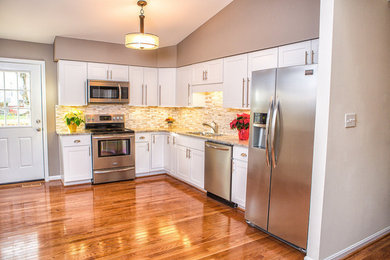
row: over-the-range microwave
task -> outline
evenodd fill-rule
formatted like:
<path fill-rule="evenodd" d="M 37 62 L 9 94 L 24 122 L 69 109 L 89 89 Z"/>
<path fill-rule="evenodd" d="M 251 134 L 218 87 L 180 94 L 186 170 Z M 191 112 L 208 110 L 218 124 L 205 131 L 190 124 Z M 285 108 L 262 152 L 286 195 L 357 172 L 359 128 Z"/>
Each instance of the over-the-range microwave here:
<path fill-rule="evenodd" d="M 88 103 L 94 104 L 99 103 L 129 103 L 129 82 L 112 81 L 96 80 L 87 80 L 87 91 Z"/>

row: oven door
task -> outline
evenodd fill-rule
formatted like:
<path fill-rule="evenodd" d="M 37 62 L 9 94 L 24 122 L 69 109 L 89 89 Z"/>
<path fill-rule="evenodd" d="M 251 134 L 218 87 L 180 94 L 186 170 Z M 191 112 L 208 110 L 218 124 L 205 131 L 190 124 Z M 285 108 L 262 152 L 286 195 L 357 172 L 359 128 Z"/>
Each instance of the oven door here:
<path fill-rule="evenodd" d="M 114 134 L 112 135 L 93 135 L 92 138 L 93 165 L 94 170 L 104 169 L 108 169 L 120 167 L 130 167 L 135 165 L 135 139 L 134 135 L 122 134 Z"/>

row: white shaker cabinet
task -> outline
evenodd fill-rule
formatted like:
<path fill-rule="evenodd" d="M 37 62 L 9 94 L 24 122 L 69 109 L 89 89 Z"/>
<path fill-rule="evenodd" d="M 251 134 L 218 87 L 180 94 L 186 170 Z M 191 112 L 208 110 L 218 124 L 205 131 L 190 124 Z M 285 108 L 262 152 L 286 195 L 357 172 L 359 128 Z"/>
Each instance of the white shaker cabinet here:
<path fill-rule="evenodd" d="M 218 59 L 210 61 L 201 63 L 200 63 L 193 65 L 193 71 L 192 84 L 194 85 L 211 84 L 222 83 L 223 81 L 223 59 Z"/>
<path fill-rule="evenodd" d="M 190 162 L 188 159 L 188 148 L 183 146 L 177 146 L 176 149 L 176 176 L 181 179 L 183 180 L 187 180 L 188 181 L 190 177 Z"/>
<path fill-rule="evenodd" d="M 58 76 L 57 80 L 58 86 L 58 104 L 68 106 L 82 106 L 87 104 L 86 90 L 87 74 L 87 62 L 81 62 L 69 61 L 59 60 L 57 66 L 57 70 Z"/>
<path fill-rule="evenodd" d="M 143 72 L 144 78 L 144 89 L 145 105 L 150 106 L 158 106 L 158 69 L 156 68 L 144 68 L 144 74 Z"/>
<path fill-rule="evenodd" d="M 244 209 L 245 208 L 246 196 L 247 173 L 248 153 L 248 148 L 244 147 L 234 146 L 233 149 L 233 156 L 232 179 L 232 201 L 238 204 L 238 206 Z"/>
<path fill-rule="evenodd" d="M 244 54 L 230 57 L 224 59 L 224 64 L 223 95 L 223 107 L 230 108 L 246 108 L 246 98 L 247 88 L 246 84 L 248 71 L 248 54 Z"/>
<path fill-rule="evenodd" d="M 147 105 L 144 103 L 146 103 L 144 95 L 144 72 L 143 67 L 129 66 L 129 73 L 130 93 L 130 100 L 129 105 L 134 106 L 138 106 Z"/>
<path fill-rule="evenodd" d="M 176 138 L 174 133 L 172 133 L 168 135 L 165 135 L 164 155 L 164 167 L 171 175 L 175 176 L 176 172 L 176 142 Z"/>
<path fill-rule="evenodd" d="M 204 158 L 205 154 L 204 151 L 201 151 L 193 149 L 189 149 L 188 154 L 188 158 L 190 161 L 190 178 L 189 182 L 198 187 L 199 188 L 204 189 Z"/>
<path fill-rule="evenodd" d="M 279 47 L 279 67 L 286 67 L 290 66 L 303 65 L 314 64 L 318 62 L 318 40 L 314 40 L 312 41 L 307 41 L 283 46 Z"/>
<path fill-rule="evenodd" d="M 74 184 L 87 183 L 91 182 L 92 176 L 92 169 L 91 146 L 91 139 L 90 135 L 72 135 L 68 136 L 60 136 L 60 144 L 61 178 L 64 185 L 70 185 Z"/>
<path fill-rule="evenodd" d="M 193 66 L 186 66 L 177 69 L 176 90 L 176 105 L 182 107 L 187 106 L 191 106 L 192 104 L 192 99 L 191 82 L 193 70 Z"/>
<path fill-rule="evenodd" d="M 140 175 L 151 172 L 150 171 L 151 153 L 150 141 L 151 135 L 148 133 L 136 133 L 135 136 L 135 158 L 136 176 Z"/>
<path fill-rule="evenodd" d="M 167 107 L 171 107 L 176 105 L 176 68 L 159 68 L 158 71 L 158 105 L 161 106 Z"/>
<path fill-rule="evenodd" d="M 88 79 L 99 80 L 103 80 L 124 81 L 128 81 L 128 66 L 122 65 L 109 64 L 99 63 L 88 63 Z"/>
<path fill-rule="evenodd" d="M 165 138 L 166 134 L 152 134 L 151 137 L 151 170 L 153 171 L 158 170 L 162 170 L 164 167 L 164 154 Z"/>

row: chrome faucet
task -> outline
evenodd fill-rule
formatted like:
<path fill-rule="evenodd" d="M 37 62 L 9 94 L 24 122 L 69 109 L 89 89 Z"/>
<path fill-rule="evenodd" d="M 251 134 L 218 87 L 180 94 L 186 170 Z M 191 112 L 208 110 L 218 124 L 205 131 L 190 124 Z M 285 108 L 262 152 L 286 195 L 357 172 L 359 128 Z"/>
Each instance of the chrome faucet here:
<path fill-rule="evenodd" d="M 210 127 L 215 134 L 218 133 L 218 126 L 216 122 L 214 121 L 213 120 L 211 124 L 207 123 L 204 123 L 201 125 Z"/>

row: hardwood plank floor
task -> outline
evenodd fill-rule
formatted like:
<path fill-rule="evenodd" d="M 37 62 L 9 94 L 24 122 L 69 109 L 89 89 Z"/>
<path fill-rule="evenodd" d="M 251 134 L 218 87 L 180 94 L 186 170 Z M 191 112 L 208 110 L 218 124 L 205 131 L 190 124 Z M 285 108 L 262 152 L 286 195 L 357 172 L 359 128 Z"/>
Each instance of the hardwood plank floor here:
<path fill-rule="evenodd" d="M 129 181 L 98 185 L 83 185 L 64 188 L 60 181 L 44 183 L 40 186 L 24 187 L 16 186 L 0 187 L 0 259 L 7 259 L 117 259 L 257 259 L 261 258 L 268 259 L 278 258 L 291 259 L 303 259 L 303 254 L 292 248 L 247 225 L 244 219 L 244 214 L 239 210 L 230 208 L 209 198 L 203 193 L 166 175 L 162 175 Z"/>
<path fill-rule="evenodd" d="M 13 185 L 0 187 L 0 259 L 176 259 L 303 259 L 303 254 L 262 232 L 248 226 L 245 222 L 243 212 L 228 207 L 209 198 L 203 193 L 166 175 L 162 175 L 129 181 L 98 185 L 83 185 L 64 188 L 59 181 L 34 185 Z"/>

